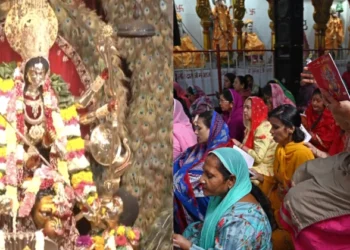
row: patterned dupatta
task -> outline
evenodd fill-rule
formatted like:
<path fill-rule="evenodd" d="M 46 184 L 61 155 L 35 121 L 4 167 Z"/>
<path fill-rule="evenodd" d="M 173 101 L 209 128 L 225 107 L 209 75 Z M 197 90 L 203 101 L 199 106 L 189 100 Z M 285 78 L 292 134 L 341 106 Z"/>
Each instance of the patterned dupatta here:
<path fill-rule="evenodd" d="M 271 83 L 272 98 L 272 102 L 273 108 L 274 109 L 284 104 L 290 104 L 294 106 L 295 106 L 295 103 L 285 95 L 285 93 L 279 84 L 277 84 Z"/>
<path fill-rule="evenodd" d="M 205 144 L 196 144 L 195 146 L 191 147 L 184 152 L 174 161 L 173 168 L 173 176 L 174 184 L 173 182 L 174 194 L 174 215 L 175 223 L 174 227 L 178 229 L 182 233 L 186 226 L 194 221 L 204 220 L 205 213 L 209 199 L 208 197 L 204 197 L 203 192 L 200 186 L 199 180 L 203 172 L 203 167 L 206 156 L 211 151 L 219 147 L 226 146 L 229 141 L 229 132 L 227 126 L 219 114 L 217 114 L 214 110 L 210 128 L 210 132 L 208 142 Z"/>

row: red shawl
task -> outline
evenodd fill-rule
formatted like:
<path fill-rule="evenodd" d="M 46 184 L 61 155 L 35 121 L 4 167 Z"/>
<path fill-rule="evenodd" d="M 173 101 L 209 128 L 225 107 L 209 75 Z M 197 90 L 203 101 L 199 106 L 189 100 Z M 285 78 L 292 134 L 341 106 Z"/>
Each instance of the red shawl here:
<path fill-rule="evenodd" d="M 312 104 L 310 103 L 305 113 L 306 115 L 306 128 L 312 136 L 311 143 L 317 147 L 320 150 L 327 152 L 330 148 L 331 145 L 335 138 L 333 137 L 335 136 L 333 132 L 335 129 L 336 124 L 334 119 L 330 111 L 326 107 L 321 115 L 320 115 L 312 109 Z"/>
<path fill-rule="evenodd" d="M 180 84 L 176 82 L 173 82 L 174 86 L 174 88 L 178 97 L 185 101 L 187 108 L 190 108 L 191 104 L 189 100 L 186 95 L 186 91 L 182 88 Z"/>
<path fill-rule="evenodd" d="M 268 115 L 268 108 L 262 99 L 258 97 L 250 97 L 246 100 L 251 100 L 252 105 L 251 108 L 251 122 L 249 133 L 247 136 L 247 139 L 245 143 L 245 146 L 251 149 L 253 149 L 254 145 L 254 135 L 255 131 L 260 124 L 267 119 Z"/>
<path fill-rule="evenodd" d="M 328 154 L 331 156 L 338 154 L 345 151 L 346 137 L 346 135 L 344 131 L 343 132 L 339 126 L 335 126 L 332 134 L 334 135 L 334 139 L 328 151 Z"/>

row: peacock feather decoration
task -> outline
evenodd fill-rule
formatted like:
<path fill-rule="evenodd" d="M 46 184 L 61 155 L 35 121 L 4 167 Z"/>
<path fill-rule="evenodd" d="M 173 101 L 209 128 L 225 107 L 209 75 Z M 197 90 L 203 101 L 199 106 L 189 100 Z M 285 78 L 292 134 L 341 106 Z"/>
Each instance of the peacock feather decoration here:
<path fill-rule="evenodd" d="M 129 171 L 123 176 L 122 184 L 130 193 L 139 198 L 140 210 L 137 225 L 145 231 L 155 230 L 159 238 L 155 239 L 150 236 L 147 246 L 152 243 L 156 247 L 148 249 L 172 249 L 171 239 L 172 225 L 172 218 L 160 223 L 158 216 L 163 213 L 172 215 L 172 168 L 172 111 L 173 104 L 172 93 L 172 28 L 171 21 L 172 1 L 166 0 L 140 0 L 136 1 L 142 6 L 140 20 L 156 26 L 156 36 L 144 38 L 117 38 L 117 46 L 123 58 L 127 60 L 130 71 L 132 71 L 131 82 L 132 101 L 129 107 L 129 114 L 126 121 L 129 131 L 130 145 L 134 154 L 132 165 Z M 118 25 L 133 20 L 135 1 L 105 0 L 103 5 L 108 21 L 118 34 Z M 164 227 L 164 222 L 170 227 Z M 162 236 L 158 235 L 160 231 Z"/>

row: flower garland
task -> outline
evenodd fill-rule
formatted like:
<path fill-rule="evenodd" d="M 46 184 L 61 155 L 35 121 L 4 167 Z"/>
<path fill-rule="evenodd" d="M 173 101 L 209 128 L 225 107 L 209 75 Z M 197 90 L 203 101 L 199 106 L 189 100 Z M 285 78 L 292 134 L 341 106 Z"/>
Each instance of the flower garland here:
<path fill-rule="evenodd" d="M 128 227 L 121 225 L 110 231 L 109 232 L 105 231 L 102 236 L 92 236 L 94 237 L 86 236 L 81 236 L 77 239 L 76 246 L 83 248 L 83 247 L 87 247 L 92 250 L 102 250 L 107 249 L 114 250 L 112 249 L 120 250 L 124 250 L 133 249 L 133 246 L 138 246 L 141 238 L 141 231 L 137 228 Z"/>
<path fill-rule="evenodd" d="M 51 80 L 48 76 L 43 86 L 43 95 L 44 109 L 46 128 L 49 134 L 52 138 L 52 140 L 56 140 L 57 135 L 53 120 L 53 116 L 52 115 L 53 109 L 58 110 L 58 106 L 57 99 L 55 95 L 51 86 Z"/>
<path fill-rule="evenodd" d="M 75 105 L 73 105 L 65 109 L 59 109 L 57 99 L 51 85 L 51 78 L 47 76 L 43 85 L 43 99 L 46 130 L 54 143 L 51 146 L 50 161 L 51 167 L 57 167 L 59 173 L 63 176 L 66 181 L 71 181 L 75 193 L 79 196 L 81 203 L 81 209 L 85 206 L 92 206 L 97 199 L 97 193 L 89 163 L 85 156 L 84 141 L 81 137 L 78 114 Z M 20 136 L 7 124 L 6 120 L 23 135 L 25 134 L 24 103 L 24 99 L 23 95 L 25 82 L 21 69 L 23 70 L 23 64 L 18 66 L 15 70 L 13 79 L 6 80 L 0 79 L 0 114 L 6 117 L 6 119 L 0 116 L 0 194 L 6 190 L 6 196 L 13 200 L 14 207 L 12 212 L 16 215 L 19 204 L 17 197 L 17 187 L 23 183 L 23 168 L 25 160 L 24 142 Z M 32 203 L 36 193 L 40 188 L 37 181 L 35 185 L 30 188 L 25 201 L 23 200 L 20 213 L 22 215 L 28 214 L 28 209 Z M 105 79 L 108 75 L 105 71 L 99 78 Z M 59 157 L 59 152 L 64 152 L 65 158 Z"/>
<path fill-rule="evenodd" d="M 16 160 L 16 155 L 18 158 L 19 153 L 16 154 L 16 136 L 13 130 L 9 128 L 7 121 L 11 122 L 11 126 L 16 127 L 16 88 L 14 88 L 15 84 L 14 80 L 10 79 L 6 80 L 1 79 L 0 92 L 0 112 L 1 116 L 0 121 L 0 147 L 1 151 L 0 156 L 0 170 L 1 174 L 0 185 L 0 191 L 2 194 L 2 198 L 9 198 L 12 202 L 11 212 L 13 217 L 13 227 L 15 228 L 17 212 L 19 205 L 17 194 L 17 186 L 18 184 Z"/>
<path fill-rule="evenodd" d="M 66 155 L 66 159 L 68 163 L 68 170 L 71 175 L 71 184 L 74 189 L 76 194 L 80 197 L 85 204 L 81 204 L 81 209 L 85 205 L 92 206 L 98 197 L 97 194 L 97 190 L 93 180 L 93 175 L 90 169 L 90 165 L 89 161 L 85 158 L 85 145 L 84 141 L 81 136 L 78 113 L 77 113 L 75 105 L 73 105 L 65 109 L 61 109 L 60 114 L 65 125 L 65 131 L 68 138 L 66 148 L 67 152 Z"/>
<path fill-rule="evenodd" d="M 17 212 L 19 205 L 17 198 L 17 186 L 23 183 L 23 169 L 25 152 L 23 147 L 24 143 L 21 136 L 17 135 L 13 129 L 9 129 L 10 127 L 6 120 L 23 135 L 25 134 L 24 108 L 25 108 L 23 95 L 24 89 L 24 78 L 19 67 L 16 68 L 14 75 L 14 80 L 4 80 L 0 79 L 1 83 L 0 88 L 0 114 L 6 117 L 6 119 L 0 116 L 0 193 L 4 191 L 6 186 L 6 195 L 12 199 L 16 207 L 14 213 Z M 94 191 L 93 197 L 87 196 L 88 203 L 92 203 L 97 197 L 96 188 L 93 182 L 92 173 L 88 169 L 90 165 L 84 155 L 84 142 L 80 137 L 80 129 L 78 115 L 74 106 L 68 108 L 57 113 L 59 109 L 57 99 L 51 86 L 51 81 L 48 75 L 43 85 L 43 99 L 46 130 L 54 143 L 51 147 L 50 163 L 52 168 L 57 166 L 59 171 L 68 182 L 69 180 L 69 172 L 67 166 L 67 162 L 72 166 L 79 166 L 83 176 L 83 172 L 88 172 L 89 179 L 79 177 L 74 180 L 80 180 L 79 188 L 83 185 L 83 194 L 90 190 Z M 28 214 L 28 209 L 32 203 L 36 193 L 40 187 L 36 185 L 31 188 L 31 192 L 28 192 L 25 200 L 22 204 L 20 214 L 23 215 Z M 63 159 L 58 159 L 58 153 L 62 148 L 62 144 L 64 149 L 67 149 L 67 156 Z M 67 143 L 67 137 L 71 138 Z"/>

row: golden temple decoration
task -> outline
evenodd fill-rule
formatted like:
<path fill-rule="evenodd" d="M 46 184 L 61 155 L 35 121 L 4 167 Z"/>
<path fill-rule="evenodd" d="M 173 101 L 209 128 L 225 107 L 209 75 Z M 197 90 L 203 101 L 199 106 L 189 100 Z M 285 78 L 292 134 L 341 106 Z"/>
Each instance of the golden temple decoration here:
<path fill-rule="evenodd" d="M 337 55 L 338 53 L 337 49 L 338 49 L 342 48 L 342 44 L 344 40 L 344 29 L 342 20 L 339 18 L 335 9 L 332 9 L 331 11 L 329 20 L 327 24 L 327 27 L 325 35 L 325 48 L 328 50 L 334 50 L 334 54 Z"/>
<path fill-rule="evenodd" d="M 26 61 L 31 58 L 41 56 L 47 58 L 50 50 L 57 37 L 58 31 L 58 20 L 53 10 L 47 2 L 43 0 L 38 4 L 27 1 L 20 4 L 16 4 L 12 7 L 7 16 L 5 26 L 5 33 L 10 45 L 16 52 L 20 54 L 23 60 Z"/>
<path fill-rule="evenodd" d="M 253 32 L 253 22 L 250 18 L 244 22 L 246 27 L 246 31 L 244 32 L 243 37 L 244 49 L 246 50 L 245 55 L 246 56 L 251 57 L 252 61 L 253 62 L 255 63 L 261 60 L 261 56 L 264 55 L 264 51 L 253 51 L 256 50 L 265 50 L 265 46 L 256 33 Z"/>
<path fill-rule="evenodd" d="M 333 2 L 332 0 L 312 0 L 312 5 L 313 3 L 314 9 L 313 18 L 315 22 L 314 26 L 313 26 L 315 30 L 315 44 L 314 48 L 317 50 L 324 50 L 325 48 L 325 33 L 327 28 L 327 24 L 329 20 L 330 16 L 330 9 Z"/>
<path fill-rule="evenodd" d="M 274 0 L 267 0 L 268 4 L 269 4 L 268 15 L 271 21 L 269 25 L 269 26 L 271 30 L 271 49 L 274 50 L 275 46 L 275 34 L 274 17 Z"/>
<path fill-rule="evenodd" d="M 182 68 L 202 68 L 204 67 L 206 62 L 205 57 L 203 53 L 189 52 L 184 52 L 180 53 L 174 53 L 173 55 L 174 67 L 175 69 Z M 181 52 L 182 51 L 188 51 L 186 50 L 193 51 L 198 50 L 194 44 L 190 36 L 183 31 L 182 25 L 182 18 L 180 14 L 176 12 L 177 21 L 179 25 L 180 29 L 180 31 L 182 30 L 183 32 L 180 32 L 181 36 L 181 46 L 175 46 L 174 48 L 174 52 L 177 51 Z"/>
<path fill-rule="evenodd" d="M 196 8 L 196 12 L 199 17 L 201 20 L 201 24 L 203 28 L 203 46 L 205 50 L 207 50 L 211 49 L 211 42 L 209 30 L 211 25 L 211 20 L 210 18 L 211 14 L 211 10 L 209 0 L 197 0 Z"/>
<path fill-rule="evenodd" d="M 234 26 L 236 27 L 237 37 L 237 48 L 238 50 L 242 50 L 244 46 L 243 45 L 242 29 L 244 26 L 244 24 L 243 19 L 246 11 L 245 6 L 245 1 L 243 0 L 236 0 L 232 2 L 234 10 Z"/>
<path fill-rule="evenodd" d="M 216 0 L 214 8 L 212 10 L 212 18 L 214 22 L 214 25 L 212 47 L 214 50 L 219 44 L 220 50 L 231 50 L 232 48 L 235 33 L 230 15 L 230 10 L 233 6 L 227 7 L 221 0 Z M 223 60 L 227 60 L 228 52 L 220 52 L 220 56 Z"/>

